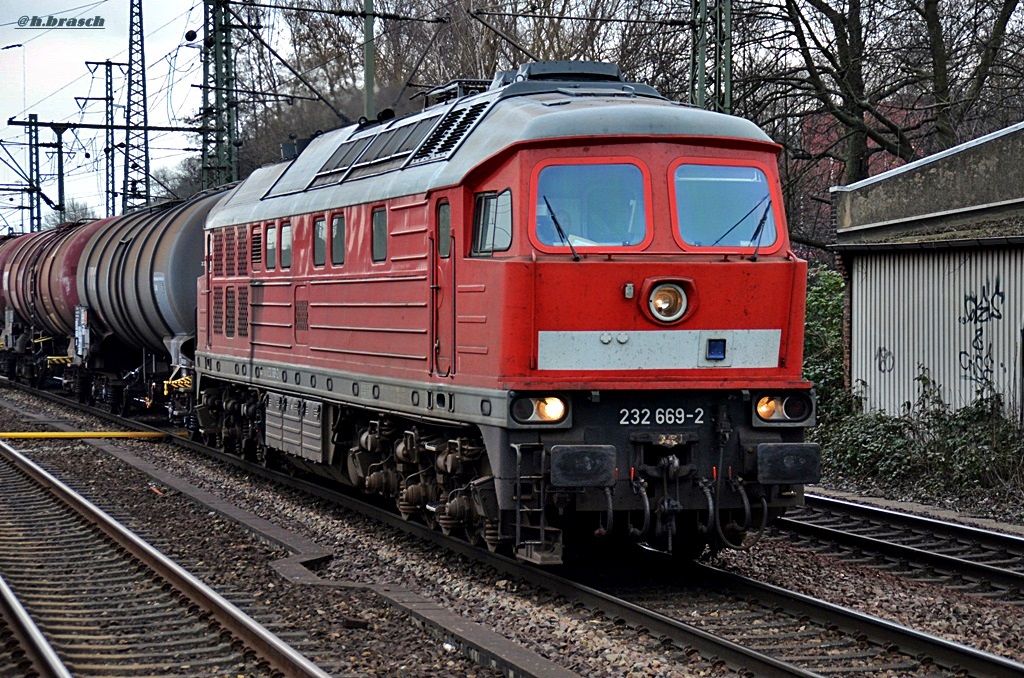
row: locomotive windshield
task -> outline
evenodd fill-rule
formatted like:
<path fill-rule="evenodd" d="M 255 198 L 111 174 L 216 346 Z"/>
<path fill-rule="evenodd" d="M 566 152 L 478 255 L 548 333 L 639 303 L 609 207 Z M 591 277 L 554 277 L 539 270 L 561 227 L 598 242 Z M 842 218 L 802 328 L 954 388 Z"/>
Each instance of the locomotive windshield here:
<path fill-rule="evenodd" d="M 681 164 L 675 171 L 674 180 L 677 223 L 681 239 L 689 245 L 704 247 L 769 247 L 776 243 L 777 230 L 772 209 L 768 179 L 760 169 L 748 167 L 713 165 Z"/>
<path fill-rule="evenodd" d="M 636 246 L 645 241 L 647 229 L 644 176 L 638 165 L 624 164 L 592 164 L 550 165 L 540 170 L 535 194 L 537 239 L 542 245 L 585 247 Z"/>

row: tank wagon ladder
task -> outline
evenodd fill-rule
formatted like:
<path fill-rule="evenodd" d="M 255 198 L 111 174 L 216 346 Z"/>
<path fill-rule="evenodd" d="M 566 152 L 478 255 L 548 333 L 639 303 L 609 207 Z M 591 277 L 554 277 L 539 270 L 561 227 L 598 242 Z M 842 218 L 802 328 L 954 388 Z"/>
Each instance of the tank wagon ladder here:
<path fill-rule="evenodd" d="M 516 506 L 515 550 L 517 558 L 540 565 L 553 565 L 562 563 L 562 547 L 561 530 L 547 527 L 545 510 L 548 494 L 546 475 L 548 460 L 547 448 L 541 443 L 516 443 L 511 445 L 516 455 L 516 477 L 514 487 L 514 499 Z M 532 539 L 524 538 L 524 533 L 535 532 Z"/>

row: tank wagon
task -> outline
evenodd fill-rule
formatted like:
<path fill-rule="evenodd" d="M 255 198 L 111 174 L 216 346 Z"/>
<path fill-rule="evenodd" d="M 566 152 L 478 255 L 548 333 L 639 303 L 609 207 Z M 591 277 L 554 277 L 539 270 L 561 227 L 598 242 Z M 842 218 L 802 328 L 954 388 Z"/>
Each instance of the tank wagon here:
<path fill-rule="evenodd" d="M 751 122 L 670 102 L 646 85 L 629 83 L 609 63 L 532 63 L 488 81 L 464 80 L 427 92 L 424 110 L 411 116 L 366 121 L 319 136 L 294 160 L 260 169 L 227 193 L 166 210 L 121 216 L 80 237 L 71 370 L 63 382 L 112 404 L 160 404 L 203 440 L 232 452 L 313 473 L 391 502 L 404 515 L 538 564 L 559 564 L 565 546 L 592 539 L 635 540 L 689 557 L 705 549 L 742 546 L 745 537 L 802 500 L 804 484 L 818 481 L 818 447 L 802 440 L 815 415 L 812 388 L 801 376 L 806 264 L 791 253 L 777 169 L 778 146 Z M 44 327 L 41 308 L 15 306 L 23 323 Z"/>
<path fill-rule="evenodd" d="M 72 224 L 15 238 L 0 245 L 0 266 L 3 272 L 4 328 L 4 362 L 7 376 L 41 386 L 54 377 L 84 402 L 101 402 L 119 413 L 133 403 L 144 409 L 167 403 L 162 383 L 191 368 L 194 348 L 196 282 L 202 271 L 204 218 L 219 194 L 82 224 Z"/>

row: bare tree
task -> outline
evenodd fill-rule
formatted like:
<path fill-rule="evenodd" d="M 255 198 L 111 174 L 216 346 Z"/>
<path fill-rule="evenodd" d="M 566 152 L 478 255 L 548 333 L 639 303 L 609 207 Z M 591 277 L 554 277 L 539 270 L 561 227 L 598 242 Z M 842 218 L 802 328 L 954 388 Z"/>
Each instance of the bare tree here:
<path fill-rule="evenodd" d="M 934 111 L 934 128 L 938 149 L 948 148 L 964 140 L 958 129 L 977 107 L 988 87 L 991 74 L 1003 60 L 1008 27 L 1021 0 L 982 0 L 978 1 L 956 0 L 906 0 L 907 4 L 924 23 L 931 66 L 929 75 Z"/>
<path fill-rule="evenodd" d="M 43 218 L 42 229 L 47 229 L 54 228 L 64 223 L 71 223 L 96 219 L 97 217 L 92 207 L 85 203 L 68 197 L 65 202 L 65 209 L 63 213 L 56 211 L 51 212 Z"/>

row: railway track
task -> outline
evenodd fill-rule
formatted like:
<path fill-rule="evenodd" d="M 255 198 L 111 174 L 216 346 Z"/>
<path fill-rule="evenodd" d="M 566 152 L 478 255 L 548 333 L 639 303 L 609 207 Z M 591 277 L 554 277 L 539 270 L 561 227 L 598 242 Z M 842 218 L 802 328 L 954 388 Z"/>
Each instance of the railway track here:
<path fill-rule="evenodd" d="M 841 558 L 887 570 L 902 577 L 938 584 L 965 592 L 1024 606 L 1024 538 L 968 526 L 817 495 L 808 495 L 806 507 L 778 521 L 776 527 L 803 546 Z"/>
<path fill-rule="evenodd" d="M 590 580 L 585 570 L 563 577 L 452 539 L 423 525 L 407 522 L 394 513 L 314 483 L 205 448 L 204 453 L 245 468 L 251 472 L 352 509 L 445 548 L 465 555 L 492 567 L 504 575 L 547 590 L 628 625 L 644 629 L 668 642 L 752 675 L 782 675 L 797 676 L 848 675 L 1015 676 L 1024 674 L 1023 664 L 857 612 L 702 565 L 681 569 L 678 562 L 658 554 L 647 554 L 647 560 L 638 561 L 634 552 L 628 569 L 607 572 L 604 580 Z M 644 571 L 644 586 L 623 586 L 620 582 L 635 580 L 637 571 Z M 194 448 L 197 444 L 180 441 Z"/>
<path fill-rule="evenodd" d="M 658 554 L 633 553 L 628 571 L 605 573 L 622 581 L 634 579 L 638 571 L 648 577 L 660 571 L 665 578 L 663 587 L 626 588 L 599 582 L 588 585 L 585 567 L 564 577 L 444 536 L 427 526 L 405 520 L 390 511 L 316 484 L 257 466 L 251 470 L 276 481 L 352 509 L 446 549 L 473 558 L 507 576 L 550 591 L 628 625 L 644 629 L 668 642 L 751 675 L 801 676 L 885 674 L 912 675 L 920 670 L 930 676 L 1024 676 L 1023 664 L 842 607 L 696 563 L 680 572 L 678 562 Z M 695 580 L 707 584 L 699 589 L 690 586 Z"/>
<path fill-rule="evenodd" d="M 4 639 L 0 646 L 0 675 L 10 676 L 17 675 L 32 678 L 40 677 L 67 678 L 71 675 L 14 593 L 4 580 L 0 577 L 0 639 Z"/>
<path fill-rule="evenodd" d="M 11 447 L 0 442 L 0 573 L 66 668 L 72 675 L 254 675 L 327 676 L 319 669 L 228 602 Z"/>
<path fill-rule="evenodd" d="M 697 628 L 769 657 L 788 667 L 787 675 L 813 676 L 828 675 L 911 675 L 922 673 L 932 676 L 1020 676 L 1024 666 L 1019 663 L 846 608 L 708 566 L 695 564 L 691 568 L 666 578 L 663 583 L 628 586 L 615 585 L 601 587 L 603 591 L 645 610 L 685 622 Z"/>

